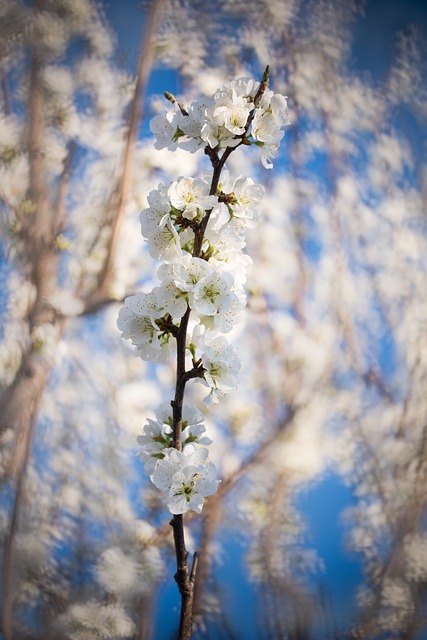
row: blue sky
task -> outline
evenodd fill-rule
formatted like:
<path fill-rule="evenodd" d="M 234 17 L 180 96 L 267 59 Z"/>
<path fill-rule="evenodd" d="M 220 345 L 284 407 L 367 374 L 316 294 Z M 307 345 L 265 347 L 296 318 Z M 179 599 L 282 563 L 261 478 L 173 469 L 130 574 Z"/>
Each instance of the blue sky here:
<path fill-rule="evenodd" d="M 367 70 L 371 72 L 377 77 L 381 77 L 385 72 L 392 56 L 393 42 L 396 32 L 407 27 L 412 24 L 418 28 L 422 34 L 427 34 L 427 3 L 423 0 L 367 0 L 364 10 L 364 16 L 359 18 L 355 26 L 353 52 L 355 66 L 361 70 Z M 141 4 L 140 0 L 103 0 L 103 5 L 108 19 L 118 36 L 120 50 L 126 60 L 132 61 L 137 54 L 143 14 L 140 8 Z"/>
<path fill-rule="evenodd" d="M 365 9 L 365 16 L 358 20 L 354 32 L 354 43 L 353 50 L 356 66 L 361 70 L 366 70 L 371 72 L 375 78 L 382 78 L 386 72 L 393 55 L 393 44 L 396 32 L 414 25 L 418 28 L 421 34 L 427 35 L 427 3 L 423 0 L 368 0 Z"/>

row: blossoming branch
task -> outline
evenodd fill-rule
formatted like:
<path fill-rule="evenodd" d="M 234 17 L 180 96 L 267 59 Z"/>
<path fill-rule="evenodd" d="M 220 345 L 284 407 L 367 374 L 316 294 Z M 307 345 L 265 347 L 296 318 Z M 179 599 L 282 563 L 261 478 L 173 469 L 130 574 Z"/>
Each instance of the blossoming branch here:
<path fill-rule="evenodd" d="M 150 293 L 140 293 L 126 298 L 117 320 L 124 339 L 130 339 L 140 358 L 166 364 L 174 355 L 177 365 L 175 396 L 170 405 L 164 404 L 156 411 L 156 421 L 149 419 L 139 440 L 141 458 L 153 484 L 162 492 L 165 503 L 172 514 L 178 569 L 176 578 L 182 597 L 180 638 L 190 638 L 192 625 L 191 613 L 195 568 L 189 574 L 181 515 L 190 509 L 201 513 L 205 497 L 215 493 L 219 482 L 214 464 L 209 459 L 203 417 L 197 409 L 183 404 L 186 383 L 192 378 L 199 381 L 209 389 L 205 402 L 218 402 L 236 387 L 240 364 L 233 346 L 225 336 L 239 321 L 246 303 L 245 286 L 247 269 L 252 260 L 245 252 L 245 229 L 254 227 L 260 218 L 264 187 L 244 175 L 233 179 L 223 170 L 228 157 L 238 146 L 257 146 L 261 152 L 261 161 L 264 167 L 271 168 L 288 120 L 286 97 L 268 90 L 268 66 L 260 83 L 249 77 L 228 82 L 211 97 L 195 100 L 186 109 L 169 93 L 164 94 L 173 105 L 166 115 L 153 117 L 150 127 L 156 138 L 155 148 L 174 150 L 179 147 L 193 153 L 202 148 L 211 161 L 212 171 L 209 178 L 182 177 L 168 185 L 162 184 L 148 195 L 148 206 L 140 215 L 141 231 L 148 244 L 150 256 L 163 262 L 157 272 L 159 283 Z"/>

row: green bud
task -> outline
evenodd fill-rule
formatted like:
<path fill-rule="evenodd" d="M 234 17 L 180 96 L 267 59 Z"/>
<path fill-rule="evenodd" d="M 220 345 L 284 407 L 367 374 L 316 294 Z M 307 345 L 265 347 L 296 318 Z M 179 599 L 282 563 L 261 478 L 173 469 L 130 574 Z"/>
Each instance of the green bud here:
<path fill-rule="evenodd" d="M 264 71 L 261 82 L 263 84 L 268 85 L 270 72 L 270 68 L 269 65 L 267 65 Z"/>
<path fill-rule="evenodd" d="M 164 90 L 164 94 L 165 98 L 174 104 L 177 101 L 175 97 L 172 93 L 165 91 Z"/>

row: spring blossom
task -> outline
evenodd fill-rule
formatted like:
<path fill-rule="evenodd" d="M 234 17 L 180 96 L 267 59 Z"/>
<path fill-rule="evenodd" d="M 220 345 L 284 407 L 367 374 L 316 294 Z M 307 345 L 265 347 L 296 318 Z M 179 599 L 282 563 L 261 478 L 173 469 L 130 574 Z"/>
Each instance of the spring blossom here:
<path fill-rule="evenodd" d="M 239 321 L 246 302 L 246 271 L 252 260 L 244 253 L 246 228 L 253 228 L 260 218 L 264 187 L 243 175 L 232 180 L 226 171 L 218 178 L 227 157 L 238 145 L 255 146 L 261 149 L 261 163 L 269 169 L 284 134 L 283 127 L 289 124 L 286 98 L 269 90 L 267 73 L 261 85 L 251 78 L 240 78 L 226 83 L 209 98 L 197 99 L 184 109 L 170 94 L 164 94 L 173 103 L 166 115 L 156 115 L 149 125 L 156 138 L 154 148 L 174 150 L 179 147 L 193 153 L 202 148 L 212 161 L 212 174 L 198 178 L 181 176 L 170 184 L 161 184 L 147 196 L 148 206 L 140 213 L 141 233 L 147 242 L 150 255 L 161 262 L 157 273 L 160 283 L 149 293 L 140 293 L 126 298 L 119 314 L 117 323 L 123 338 L 130 340 L 138 357 L 158 363 L 167 363 L 176 353 L 176 345 L 183 321 L 191 313 L 186 342 L 193 366 L 189 375 L 204 384 L 209 390 L 206 402 L 218 402 L 236 387 L 240 363 L 234 348 L 225 336 Z M 180 447 L 174 447 L 173 419 L 171 406 L 164 402 L 156 413 L 156 420 L 148 419 L 143 435 L 139 436 L 140 457 L 154 485 L 160 490 L 171 513 L 180 515 L 190 509 L 200 512 L 205 498 L 216 491 L 218 484 L 215 467 L 208 459 L 208 450 L 203 446 L 212 442 L 204 434 L 203 418 L 196 409 L 184 407 Z"/>

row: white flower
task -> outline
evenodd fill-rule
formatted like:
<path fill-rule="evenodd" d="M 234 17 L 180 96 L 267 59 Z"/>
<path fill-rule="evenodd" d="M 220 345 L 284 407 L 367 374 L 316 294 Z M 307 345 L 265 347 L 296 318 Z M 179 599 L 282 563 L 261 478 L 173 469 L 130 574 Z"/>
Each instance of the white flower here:
<path fill-rule="evenodd" d="M 172 206 L 183 212 L 183 217 L 191 220 L 197 217 L 203 218 L 206 210 L 212 209 L 218 202 L 217 197 L 209 195 L 209 185 L 201 179 L 179 177 L 178 181 L 173 182 L 168 191 L 169 198 Z"/>
<path fill-rule="evenodd" d="M 254 80 L 250 78 L 241 78 L 225 83 L 223 87 L 215 92 L 212 104 L 205 109 L 205 121 L 201 130 L 201 137 L 213 148 L 217 146 L 224 148 L 228 146 L 233 147 L 240 143 L 240 136 L 244 134 L 250 114 L 254 107 L 250 97 L 254 95 L 257 86 Z"/>
<path fill-rule="evenodd" d="M 240 176 L 234 183 L 232 190 L 234 194 L 236 202 L 232 204 L 233 215 L 241 221 L 245 223 L 245 226 L 253 228 L 255 226 L 261 214 L 262 200 L 265 194 L 265 190 L 263 186 L 259 184 L 255 184 L 251 178 L 247 178 Z"/>
<path fill-rule="evenodd" d="M 170 203 L 167 197 L 167 191 L 165 185 L 160 184 L 158 189 L 150 192 L 147 199 L 148 201 L 149 207 L 143 210 L 140 214 L 141 232 L 144 237 L 149 238 L 159 232 L 167 223 L 170 218 Z"/>
<path fill-rule="evenodd" d="M 222 149 L 228 147 L 234 147 L 238 145 L 241 140 L 237 137 L 236 137 L 223 127 L 220 127 L 213 122 L 209 121 L 205 123 L 202 131 L 202 135 L 211 148 L 214 148 L 218 146 Z"/>
<path fill-rule="evenodd" d="M 259 82 L 256 82 L 253 78 L 247 77 L 241 77 L 234 80 L 228 81 L 224 83 L 222 91 L 234 92 L 238 97 L 244 96 L 245 97 L 254 96 L 259 86 Z"/>
<path fill-rule="evenodd" d="M 183 410 L 182 425 L 182 440 L 184 450 L 187 445 L 195 443 L 206 446 L 212 443 L 211 439 L 203 434 L 205 433 L 206 429 L 203 423 L 204 418 L 200 411 L 197 410 L 197 408 L 190 405 L 186 405 Z"/>
<path fill-rule="evenodd" d="M 125 299 L 124 306 L 120 309 L 117 321 L 117 326 L 122 332 L 122 338 L 131 340 L 132 345 L 136 347 L 136 353 L 144 360 L 151 360 L 164 363 L 169 359 L 173 352 L 170 342 L 171 335 L 160 330 L 155 321 L 149 314 L 142 315 L 147 305 L 144 301 L 149 294 L 138 294 L 135 296 L 131 296 Z"/>
<path fill-rule="evenodd" d="M 275 94 L 270 89 L 265 90 L 257 108 L 263 113 L 271 113 L 278 127 L 280 128 L 289 124 L 289 117 L 287 105 L 287 97 L 280 94 Z"/>
<path fill-rule="evenodd" d="M 196 342 L 197 346 L 201 349 L 202 353 L 201 357 L 204 369 L 204 383 L 211 388 L 211 393 L 204 401 L 212 400 L 215 402 L 219 401 L 227 393 L 236 387 L 237 383 L 237 374 L 240 368 L 240 363 L 232 347 L 223 336 L 207 335 L 202 335 Z"/>
<path fill-rule="evenodd" d="M 174 283 L 175 282 L 170 281 L 163 285 L 163 290 L 165 291 L 165 295 L 167 295 L 167 312 L 174 318 L 182 318 L 186 311 L 188 305 L 187 298 L 184 292 L 179 289 Z M 164 266 L 170 266 L 168 265 L 161 265 Z M 174 263 L 170 263 L 173 265 Z"/>
<path fill-rule="evenodd" d="M 179 259 L 182 254 L 180 240 L 178 233 L 171 221 L 167 220 L 166 224 L 157 232 L 148 238 L 149 252 L 152 257 L 158 259 L 163 259 L 164 262 L 173 262 Z"/>
<path fill-rule="evenodd" d="M 211 265 L 206 261 L 200 258 L 195 258 L 187 254 L 181 256 L 181 259 L 169 265 L 162 265 L 159 269 L 158 274 L 162 281 L 166 283 L 172 283 L 176 286 L 178 290 L 185 294 L 191 306 L 193 306 L 193 293 L 196 285 L 203 279 L 212 273 L 213 269 Z"/>
<path fill-rule="evenodd" d="M 164 402 L 155 412 L 156 420 L 147 419 L 147 423 L 144 427 L 144 434 L 137 437 L 137 441 L 141 448 L 139 454 L 144 465 L 146 473 L 150 475 L 154 472 L 155 466 L 157 461 L 164 457 L 163 450 L 172 447 L 172 433 L 173 422 L 172 411 L 170 403 Z M 195 444 L 210 445 L 212 441 L 207 437 L 202 435 L 205 431 L 205 427 L 203 424 L 203 416 L 195 407 L 189 406 L 184 406 L 182 420 L 182 445 L 184 450 L 186 446 Z"/>
<path fill-rule="evenodd" d="M 172 429 L 170 424 L 166 424 L 162 422 L 152 420 L 148 417 L 147 423 L 144 427 L 144 434 L 137 436 L 137 441 L 141 448 L 139 454 L 144 465 L 147 475 L 151 475 L 154 471 L 157 460 L 163 457 L 163 450 L 172 446 Z"/>
<path fill-rule="evenodd" d="M 242 135 L 245 131 L 245 129 L 250 113 L 254 109 L 253 104 L 249 103 L 246 97 L 237 96 L 234 89 L 229 96 L 224 92 L 215 97 L 216 105 L 212 115 L 214 122 L 220 126 L 224 126 L 227 130 L 236 135 Z"/>
<path fill-rule="evenodd" d="M 254 94 L 255 83 L 253 79 L 249 78 L 239 78 L 239 79 L 225 83 L 223 87 L 215 92 L 214 96 L 215 106 L 213 116 L 217 124 L 225 126 L 228 130 L 237 135 L 243 134 L 249 116 L 254 107 L 253 102 L 249 99 L 253 91 Z"/>
<path fill-rule="evenodd" d="M 214 117 L 214 106 L 211 109 L 207 110 L 205 122 L 202 127 L 201 134 L 202 139 L 212 148 L 219 146 L 221 148 L 237 146 L 241 140 L 230 131 L 226 127 L 218 125 Z"/>
<path fill-rule="evenodd" d="M 286 126 L 290 124 L 287 106 L 287 102 L 286 97 L 280 94 L 276 94 L 271 97 L 270 105 L 270 109 L 273 117 L 277 125 L 280 127 Z"/>
<path fill-rule="evenodd" d="M 163 492 L 169 509 L 173 514 L 182 514 L 191 509 L 200 513 L 203 507 L 204 497 L 211 495 L 216 492 L 219 481 L 216 476 L 216 469 L 213 463 L 207 460 L 208 456 L 208 450 L 203 448 L 187 455 L 183 452 L 171 448 L 164 450 L 165 457 L 157 462 L 155 469 L 151 477 L 152 483 Z"/>
<path fill-rule="evenodd" d="M 212 99 L 205 98 L 202 100 L 194 100 L 189 107 L 187 116 L 180 115 L 179 120 L 179 126 L 181 130 L 185 135 L 179 142 L 179 146 L 183 149 L 192 153 L 205 146 L 206 143 L 201 134 L 202 127 L 206 119 L 206 111 L 212 104 Z"/>
<path fill-rule="evenodd" d="M 169 295 L 165 308 L 174 317 L 182 317 L 186 310 L 187 305 L 202 316 L 215 316 L 215 325 L 225 332 L 230 330 L 238 321 L 246 300 L 242 290 L 246 279 L 246 269 L 251 263 L 249 256 L 243 254 L 233 242 L 236 234 L 226 235 L 229 240 L 225 241 L 224 247 L 229 253 L 222 252 L 220 260 L 213 258 L 208 262 L 200 258 L 195 258 L 186 253 L 178 260 L 170 264 L 163 264 L 158 271 L 158 275 L 163 283 L 163 289 L 167 290 Z"/>
<path fill-rule="evenodd" d="M 154 145 L 155 149 L 161 150 L 159 149 L 167 148 L 171 151 L 173 151 L 177 148 L 179 136 L 177 136 L 178 124 L 178 112 L 170 111 L 163 115 L 157 115 L 152 118 L 150 122 L 150 130 L 156 137 L 156 141 Z"/>
<path fill-rule="evenodd" d="M 244 293 L 234 290 L 231 292 L 233 295 L 231 301 L 230 307 L 224 312 L 217 313 L 214 318 L 215 327 L 225 333 L 231 331 L 233 327 L 241 321 L 242 316 L 242 312 L 246 305 L 246 297 Z"/>
<path fill-rule="evenodd" d="M 279 147 L 279 143 L 265 144 L 261 148 L 261 162 L 263 166 L 267 169 L 272 169 L 273 165 L 272 161 L 277 155 Z"/>
<path fill-rule="evenodd" d="M 157 139 L 154 147 L 160 149 L 166 147 L 173 150 L 178 146 L 193 153 L 207 144 L 212 148 L 218 147 L 222 149 L 238 145 L 241 141 L 241 136 L 245 133 L 248 120 L 254 108 L 254 97 L 260 85 L 254 79 L 242 77 L 224 84 L 212 97 L 193 101 L 188 108 L 187 115 L 183 115 L 176 106 L 174 112 L 169 111 L 165 116 L 156 116 L 151 122 L 150 127 Z M 259 144 L 270 145 L 261 158 L 265 168 L 271 168 L 271 161 L 284 134 L 280 128 L 289 124 L 286 97 L 266 89 L 257 107 L 250 129 L 253 139 Z M 186 214 L 193 217 L 194 208 Z"/>
<path fill-rule="evenodd" d="M 226 206 L 222 203 L 215 209 L 213 213 L 220 209 L 223 209 L 212 221 L 212 225 L 210 225 L 211 219 L 207 225 L 206 238 L 215 248 L 215 256 L 226 261 L 231 260 L 234 264 L 234 257 L 238 254 L 242 254 L 241 250 L 245 247 L 246 243 L 244 235 L 245 231 L 244 226 L 239 223 L 233 218 L 230 221 L 230 214 Z M 221 227 L 221 223 L 224 219 L 226 215 L 228 222 Z"/>
<path fill-rule="evenodd" d="M 251 133 L 253 138 L 261 148 L 261 161 L 264 167 L 268 169 L 273 166 L 271 161 L 276 155 L 284 133 L 280 128 L 289 124 L 286 98 L 279 94 L 274 94 L 268 90 L 264 95 L 259 106 L 256 110 L 251 126 Z"/>
<path fill-rule="evenodd" d="M 284 133 L 277 124 L 272 112 L 264 112 L 260 109 L 257 109 L 252 123 L 252 135 L 255 140 L 271 144 L 279 144 L 284 135 Z"/>
<path fill-rule="evenodd" d="M 249 255 L 241 251 L 241 246 L 239 242 L 240 237 L 239 233 L 234 233 L 241 230 L 234 225 L 230 224 L 217 246 L 216 257 L 211 259 L 212 266 L 219 271 L 227 271 L 233 274 L 234 284 L 233 290 L 243 290 L 247 277 L 247 270 L 252 264 L 252 260 Z"/>
<path fill-rule="evenodd" d="M 211 212 L 205 234 L 205 238 L 209 240 L 214 247 L 218 241 L 219 241 L 223 233 L 228 227 L 231 218 L 230 211 L 224 203 L 219 203 Z"/>
<path fill-rule="evenodd" d="M 157 319 L 162 317 L 167 313 L 165 296 L 164 291 L 161 287 L 156 287 L 149 293 L 140 292 L 132 296 L 129 296 L 126 300 L 130 308 L 136 315 L 141 317 L 148 316 L 152 319 Z"/>
<path fill-rule="evenodd" d="M 231 290 L 234 283 L 233 276 L 229 273 L 212 270 L 210 274 L 201 279 L 196 285 L 194 289 L 193 302 L 194 309 L 199 313 L 205 315 L 213 315 L 227 311 L 235 300 L 235 295 Z"/>
<path fill-rule="evenodd" d="M 149 316 L 142 317 L 135 314 L 135 313 L 130 307 L 127 297 L 124 302 L 124 306 L 120 309 L 117 321 L 117 326 L 122 332 L 121 336 L 125 339 L 130 339 L 133 345 L 138 346 L 144 342 L 151 342 L 154 338 L 156 334 L 156 328 Z"/>

